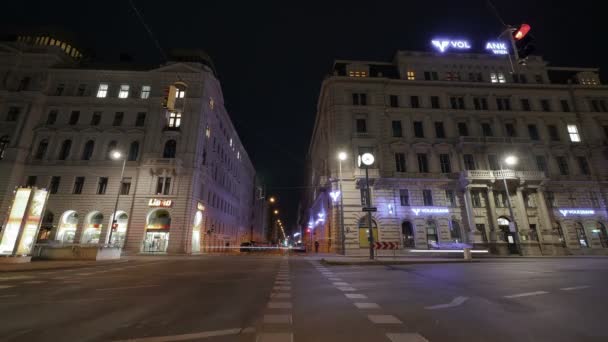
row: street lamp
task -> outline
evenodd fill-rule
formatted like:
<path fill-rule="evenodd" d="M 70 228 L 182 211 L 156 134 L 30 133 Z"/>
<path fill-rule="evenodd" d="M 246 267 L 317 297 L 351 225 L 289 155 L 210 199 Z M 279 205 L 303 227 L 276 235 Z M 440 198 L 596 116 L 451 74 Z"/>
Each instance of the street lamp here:
<path fill-rule="evenodd" d="M 112 235 L 115 228 L 117 229 L 117 208 L 121 189 L 123 181 L 125 168 L 126 164 L 126 158 L 119 150 L 115 150 L 110 153 L 111 158 L 114 160 L 119 160 L 122 158 L 123 161 L 119 185 L 114 208 L 112 224 L 110 230 L 108 241 L 109 244 L 112 244 Z"/>
<path fill-rule="evenodd" d="M 344 255 L 346 255 L 345 244 L 345 240 L 344 217 L 343 195 L 342 184 L 342 161 L 344 161 L 348 158 L 346 152 L 343 151 L 338 153 L 339 165 L 339 181 L 340 203 L 340 224 L 341 230 L 342 250 Z"/>
<path fill-rule="evenodd" d="M 276 202 L 276 198 L 273 196 L 269 198 L 269 202 L 271 203 L 275 203 Z"/>
<path fill-rule="evenodd" d="M 375 159 L 374 155 L 368 152 L 359 156 L 358 161 L 359 168 L 363 164 L 365 170 L 366 186 L 366 208 L 363 210 L 367 211 L 369 232 L 369 238 L 370 259 L 374 260 L 374 242 L 372 221 L 371 208 L 371 200 L 369 184 L 369 178 L 368 171 L 370 166 L 374 163 Z"/>
<path fill-rule="evenodd" d="M 279 212 L 276 208 L 273 212 L 276 216 Z"/>
<path fill-rule="evenodd" d="M 509 190 L 507 185 L 506 176 L 502 165 L 502 161 L 499 161 L 499 165 L 501 172 L 503 176 L 503 180 L 507 201 L 509 211 L 510 219 L 511 220 L 509 230 L 514 233 L 515 245 L 519 254 L 522 255 L 522 253 L 519 244 L 519 238 L 512 206 Z M 509 155 L 504 158 L 504 163 L 508 166 L 515 166 L 518 162 L 518 158 L 513 155 Z"/>

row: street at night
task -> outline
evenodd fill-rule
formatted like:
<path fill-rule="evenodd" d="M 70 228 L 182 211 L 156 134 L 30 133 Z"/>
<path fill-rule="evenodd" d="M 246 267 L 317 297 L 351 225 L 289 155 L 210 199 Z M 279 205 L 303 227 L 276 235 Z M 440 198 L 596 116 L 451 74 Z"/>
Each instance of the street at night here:
<path fill-rule="evenodd" d="M 313 257 L 250 256 L 222 256 L 134 258 L 110 265 L 43 271 L 0 273 L 0 336 L 7 341 L 204 341 L 394 341 L 605 341 L 608 336 L 603 324 L 608 302 L 603 293 L 608 277 L 608 258 L 484 259 L 480 263 L 377 266 L 326 266 Z"/>

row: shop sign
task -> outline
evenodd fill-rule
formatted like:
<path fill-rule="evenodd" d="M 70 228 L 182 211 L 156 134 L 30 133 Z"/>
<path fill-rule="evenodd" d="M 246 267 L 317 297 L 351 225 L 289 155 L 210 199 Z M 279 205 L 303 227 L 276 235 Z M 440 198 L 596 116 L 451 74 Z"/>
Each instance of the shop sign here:
<path fill-rule="evenodd" d="M 595 214 L 595 210 L 591 209 L 559 209 L 559 211 L 565 218 L 569 215 L 593 215 Z"/>
<path fill-rule="evenodd" d="M 505 55 L 509 53 L 508 47 L 506 42 L 498 41 L 490 41 L 486 43 L 485 49 L 490 52 L 494 54 L 501 55 Z"/>
<path fill-rule="evenodd" d="M 449 49 L 468 50 L 472 48 L 468 40 L 460 40 L 438 39 L 433 39 L 431 42 L 434 47 L 442 53 L 447 51 Z"/>
<path fill-rule="evenodd" d="M 419 214 L 449 214 L 449 209 L 444 207 L 414 207 L 410 209 L 412 210 L 412 212 L 417 216 L 419 216 Z"/>
<path fill-rule="evenodd" d="M 205 210 L 205 206 L 200 202 L 197 202 L 197 209 L 203 211 Z"/>
<path fill-rule="evenodd" d="M 171 199 L 161 199 L 151 198 L 148 203 L 148 206 L 151 207 L 172 207 L 172 205 L 173 203 Z"/>

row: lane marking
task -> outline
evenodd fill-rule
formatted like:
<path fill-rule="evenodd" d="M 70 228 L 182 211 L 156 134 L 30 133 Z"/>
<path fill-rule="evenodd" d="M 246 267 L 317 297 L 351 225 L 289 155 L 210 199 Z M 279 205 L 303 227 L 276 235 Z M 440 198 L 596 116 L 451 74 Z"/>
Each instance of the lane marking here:
<path fill-rule="evenodd" d="M 292 303 L 290 302 L 269 302 L 266 306 L 270 309 L 291 309 L 292 307 Z"/>
<path fill-rule="evenodd" d="M 116 340 L 113 342 L 159 342 L 182 341 L 193 340 L 197 339 L 220 336 L 232 335 L 236 335 L 241 333 L 242 329 L 238 328 L 233 329 L 228 329 L 224 330 L 210 331 L 195 333 L 176 335 L 164 336 L 152 337 L 136 338 L 124 340 Z"/>
<path fill-rule="evenodd" d="M 356 291 L 356 289 L 352 287 L 337 287 L 337 289 L 342 290 L 340 291 L 347 292 Z"/>
<path fill-rule="evenodd" d="M 272 293 L 270 296 L 270 298 L 291 298 L 291 294 L 289 293 Z"/>
<path fill-rule="evenodd" d="M 38 280 L 34 280 L 30 281 L 26 281 L 22 283 L 24 284 L 38 284 L 47 282 L 48 281 Z"/>
<path fill-rule="evenodd" d="M 273 289 L 276 291 L 289 291 L 291 290 L 291 286 L 275 286 Z"/>
<path fill-rule="evenodd" d="M 352 303 L 359 309 L 379 309 L 380 307 L 377 303 L 363 302 L 354 302 L 356 303 Z"/>
<path fill-rule="evenodd" d="M 434 305 L 425 307 L 425 309 L 430 310 L 442 309 L 446 308 L 455 307 L 461 305 L 470 298 L 462 296 L 458 296 L 453 299 L 450 303 Z"/>
<path fill-rule="evenodd" d="M 345 282 L 333 282 L 332 284 L 335 286 L 350 286 L 350 284 Z"/>
<path fill-rule="evenodd" d="M 503 296 L 505 298 L 517 298 L 531 296 L 546 294 L 550 293 L 549 292 L 543 291 L 533 291 L 535 292 L 530 292 Z"/>
<path fill-rule="evenodd" d="M 256 342 L 293 342 L 293 334 L 291 333 L 261 333 L 256 336 Z"/>
<path fill-rule="evenodd" d="M 564 291 L 568 291 L 584 289 L 591 287 L 587 285 L 582 285 L 584 286 L 578 286 L 570 287 L 560 288 L 560 290 Z"/>
<path fill-rule="evenodd" d="M 398 318 L 392 315 L 368 315 L 368 319 L 372 322 L 376 324 L 404 324 Z"/>
<path fill-rule="evenodd" d="M 158 287 L 161 285 L 142 285 L 138 286 L 133 286 L 123 287 L 105 288 L 101 288 L 95 289 L 98 291 L 104 291 L 117 290 L 128 289 L 145 288 L 154 287 Z"/>
<path fill-rule="evenodd" d="M 386 333 L 387 336 L 391 342 L 430 342 L 425 338 L 417 333 Z"/>
<path fill-rule="evenodd" d="M 342 281 L 342 280 L 341 278 L 337 278 L 333 277 L 334 278 L 328 278 L 329 281 Z"/>
<path fill-rule="evenodd" d="M 0 285 L 0 289 L 2 289 L 11 288 L 15 286 L 13 285 Z"/>
<path fill-rule="evenodd" d="M 367 299 L 367 296 L 363 294 L 351 293 L 346 293 L 345 296 L 350 299 Z"/>
<path fill-rule="evenodd" d="M 10 276 L 0 277 L 0 281 L 7 281 L 16 280 L 31 279 L 35 277 L 30 276 L 24 276 L 18 275 L 16 276 Z"/>
<path fill-rule="evenodd" d="M 290 314 L 266 314 L 268 315 L 264 315 L 263 320 L 264 323 L 269 324 L 293 324 L 292 317 Z"/>
<path fill-rule="evenodd" d="M 84 276 L 88 276 L 93 274 L 95 273 L 78 273 L 74 275 Z"/>

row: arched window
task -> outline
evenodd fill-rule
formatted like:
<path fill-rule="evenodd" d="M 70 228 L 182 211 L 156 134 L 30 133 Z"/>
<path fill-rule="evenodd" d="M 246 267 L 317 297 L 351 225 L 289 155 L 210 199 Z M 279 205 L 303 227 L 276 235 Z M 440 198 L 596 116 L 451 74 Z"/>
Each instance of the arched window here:
<path fill-rule="evenodd" d="M 6 150 L 10 141 L 10 139 L 7 135 L 0 137 L 0 160 L 2 160 L 4 158 Z"/>
<path fill-rule="evenodd" d="M 163 152 L 163 158 L 175 158 L 176 150 L 176 141 L 174 140 L 168 140 L 165 144 Z"/>
<path fill-rule="evenodd" d="M 585 230 L 582 224 L 578 222 L 575 225 L 576 233 L 579 244 L 581 248 L 588 248 L 589 246 Z"/>
<path fill-rule="evenodd" d="M 402 234 L 403 244 L 404 248 L 411 248 L 415 247 L 414 231 L 411 222 L 405 220 L 402 224 Z"/>
<path fill-rule="evenodd" d="M 600 239 L 603 248 L 608 248 L 608 233 L 606 229 L 605 225 L 600 222 L 597 222 L 596 231 L 597 229 L 599 239 Z"/>
<path fill-rule="evenodd" d="M 48 148 L 48 139 L 43 139 L 39 142 L 34 158 L 38 160 L 43 159 L 45 155 Z"/>
<path fill-rule="evenodd" d="M 461 232 L 459 223 L 455 220 L 451 220 L 450 223 L 450 231 L 451 239 L 455 242 L 462 242 Z"/>
<path fill-rule="evenodd" d="M 427 223 L 426 229 L 427 241 L 429 248 L 437 248 L 439 243 L 437 231 L 437 227 L 435 221 L 431 220 L 430 219 Z"/>
<path fill-rule="evenodd" d="M 171 218 L 170 213 L 166 210 L 162 209 L 158 209 L 150 213 L 147 219 L 146 229 L 170 229 L 171 223 Z"/>
<path fill-rule="evenodd" d="M 95 144 L 93 140 L 90 140 L 85 143 L 85 144 L 82 155 L 82 160 L 90 160 L 92 156 L 94 148 L 94 144 Z"/>
<path fill-rule="evenodd" d="M 58 159 L 61 160 L 66 160 L 68 157 L 70 153 L 72 142 L 71 140 L 67 139 L 68 140 L 64 140 L 61 146 L 61 147 Z"/>
<path fill-rule="evenodd" d="M 137 141 L 133 141 L 130 146 L 129 150 L 128 159 L 130 161 L 136 161 L 138 157 L 139 151 L 139 142 Z"/>
<path fill-rule="evenodd" d="M 108 145 L 106 153 L 106 157 L 107 159 L 111 159 L 111 152 L 115 150 L 116 150 L 117 146 L 117 142 L 115 141 L 110 141 L 110 143 Z"/>
<path fill-rule="evenodd" d="M 566 247 L 566 241 L 565 237 L 564 232 L 561 225 L 557 222 L 555 222 L 554 229 L 557 234 L 558 234 L 560 242 L 562 246 L 562 247 Z"/>

